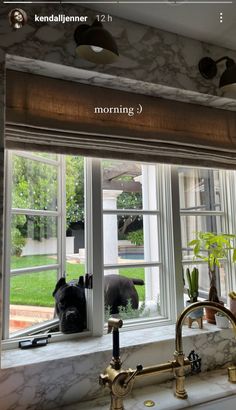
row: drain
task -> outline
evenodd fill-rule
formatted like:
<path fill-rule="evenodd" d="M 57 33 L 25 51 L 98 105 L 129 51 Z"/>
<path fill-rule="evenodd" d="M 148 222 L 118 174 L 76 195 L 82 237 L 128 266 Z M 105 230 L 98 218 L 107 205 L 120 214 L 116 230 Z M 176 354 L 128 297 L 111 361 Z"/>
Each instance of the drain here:
<path fill-rule="evenodd" d="M 151 400 L 146 400 L 145 399 L 144 404 L 146 407 L 151 407 L 155 406 L 155 402 Z"/>

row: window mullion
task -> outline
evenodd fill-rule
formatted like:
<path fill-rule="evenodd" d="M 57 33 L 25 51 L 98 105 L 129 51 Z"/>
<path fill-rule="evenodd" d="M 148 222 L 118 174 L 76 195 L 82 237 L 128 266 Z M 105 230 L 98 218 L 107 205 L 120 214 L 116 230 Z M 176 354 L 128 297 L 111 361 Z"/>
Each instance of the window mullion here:
<path fill-rule="evenodd" d="M 104 326 L 104 286 L 103 263 L 103 229 L 102 206 L 102 184 L 101 161 L 97 159 L 89 159 L 86 160 L 86 176 L 85 180 L 86 194 L 85 196 L 86 200 L 86 265 L 89 273 L 93 274 L 93 288 L 92 297 L 88 300 L 90 308 L 89 311 L 89 323 L 91 323 L 92 329 L 92 334 L 95 336 L 102 335 Z"/>
<path fill-rule="evenodd" d="M 9 336 L 9 327 L 10 305 L 10 278 L 11 256 L 11 220 L 12 198 L 12 154 L 10 151 L 6 151 L 5 172 L 6 177 L 5 184 L 5 191 L 6 195 L 5 200 L 5 218 L 4 216 L 5 223 L 5 228 L 4 233 L 5 237 L 4 244 L 4 273 L 3 271 L 4 279 L 4 286 L 3 309 L 3 325 L 2 338 L 6 340 Z"/>
<path fill-rule="evenodd" d="M 179 181 L 178 174 L 176 166 L 171 166 L 171 195 L 172 217 L 172 227 L 174 259 L 174 275 L 176 298 L 176 310 L 178 315 L 182 311 L 184 306 L 183 297 L 183 283 L 182 268 L 182 264 L 181 227 L 180 215 L 179 188 Z"/>
<path fill-rule="evenodd" d="M 58 201 L 58 223 L 57 244 L 57 254 L 59 266 L 58 274 L 58 278 L 64 275 L 66 271 L 66 164 L 64 156 L 60 155 L 59 160 L 60 165 L 58 169 L 58 197 L 57 195 Z"/>

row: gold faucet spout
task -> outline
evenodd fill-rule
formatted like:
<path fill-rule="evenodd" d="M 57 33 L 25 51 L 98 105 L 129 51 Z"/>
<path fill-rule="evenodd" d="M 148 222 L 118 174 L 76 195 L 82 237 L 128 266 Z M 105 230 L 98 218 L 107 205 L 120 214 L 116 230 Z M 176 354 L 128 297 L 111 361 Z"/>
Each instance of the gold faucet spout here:
<path fill-rule="evenodd" d="M 230 310 L 218 303 L 210 301 L 202 301 L 200 302 L 196 302 L 190 305 L 184 309 L 178 318 L 176 325 L 175 350 L 176 349 L 177 354 L 183 354 L 182 332 L 182 327 L 185 319 L 188 314 L 193 311 L 203 307 L 209 307 L 223 313 L 227 316 L 231 323 L 232 323 L 235 335 L 236 335 L 236 318 L 232 312 Z"/>

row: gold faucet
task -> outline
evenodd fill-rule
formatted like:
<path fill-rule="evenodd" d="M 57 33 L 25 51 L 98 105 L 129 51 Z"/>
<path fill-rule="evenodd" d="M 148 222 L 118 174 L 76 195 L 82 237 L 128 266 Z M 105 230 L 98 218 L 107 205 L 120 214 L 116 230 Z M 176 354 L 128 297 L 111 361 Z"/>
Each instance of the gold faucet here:
<path fill-rule="evenodd" d="M 176 380 L 175 394 L 177 398 L 186 399 L 187 397 L 187 393 L 185 389 L 185 370 L 191 367 L 190 360 L 183 354 L 182 328 L 185 318 L 189 313 L 202 307 L 209 307 L 225 314 L 232 323 L 235 334 L 236 334 L 236 318 L 232 312 L 220 304 L 218 303 L 207 301 L 193 303 L 183 310 L 176 322 L 175 345 L 174 359 L 163 364 L 145 367 L 144 368 L 139 364 L 135 370 L 131 369 L 126 370 L 122 369 L 122 363 L 120 359 L 119 344 L 119 328 L 121 328 L 123 324 L 122 320 L 113 318 L 109 319 L 108 324 L 108 332 L 113 331 L 113 356 L 110 364 L 99 377 L 99 383 L 103 386 L 108 386 L 111 394 L 111 401 L 110 410 L 124 410 L 123 400 L 132 390 L 135 379 L 146 376 L 158 374 L 164 372 L 171 371 L 175 374 Z M 236 382 L 236 366 L 230 366 L 228 369 L 228 373 L 229 381 Z"/>

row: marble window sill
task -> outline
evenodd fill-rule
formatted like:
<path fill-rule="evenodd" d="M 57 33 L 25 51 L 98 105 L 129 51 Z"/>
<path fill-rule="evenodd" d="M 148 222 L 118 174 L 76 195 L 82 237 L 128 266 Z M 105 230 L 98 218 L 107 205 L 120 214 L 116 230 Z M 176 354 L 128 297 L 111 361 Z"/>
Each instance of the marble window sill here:
<path fill-rule="evenodd" d="M 1 368 L 5 369 L 20 366 L 26 366 L 63 359 L 77 358 L 100 352 L 110 352 L 112 348 L 112 337 L 110 333 L 101 337 L 87 337 L 52 343 L 50 342 L 44 347 L 22 350 L 18 348 L 17 349 L 3 350 L 1 354 Z M 120 334 L 121 355 L 125 351 L 140 348 L 151 347 L 161 342 L 169 341 L 172 345 L 173 340 L 173 351 L 174 353 L 175 325 L 167 325 L 169 326 L 157 327 L 150 329 L 123 331 Z M 196 327 L 190 329 L 185 326 L 183 328 L 183 337 L 192 337 L 205 334 L 218 332 L 222 331 L 214 325 L 206 324 L 204 322 L 204 328 L 200 329 Z M 226 330 L 230 336 L 231 329 Z"/>

